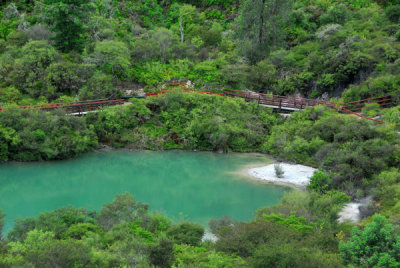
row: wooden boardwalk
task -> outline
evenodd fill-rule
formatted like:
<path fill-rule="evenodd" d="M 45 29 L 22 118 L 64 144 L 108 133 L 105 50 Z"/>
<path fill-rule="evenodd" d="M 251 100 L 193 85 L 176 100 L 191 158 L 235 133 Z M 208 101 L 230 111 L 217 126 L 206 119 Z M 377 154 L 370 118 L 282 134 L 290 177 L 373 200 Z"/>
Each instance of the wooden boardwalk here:
<path fill-rule="evenodd" d="M 381 97 L 378 97 L 365 99 L 357 101 L 349 102 L 343 104 L 342 109 L 345 109 L 354 112 L 358 112 L 362 110 L 362 108 L 364 108 L 366 104 L 370 104 L 375 103 L 379 105 L 379 106 L 383 108 L 387 108 L 392 106 L 392 101 L 390 96 L 385 96 Z"/>
<path fill-rule="evenodd" d="M 104 107 L 119 105 L 123 104 L 126 101 L 123 99 L 117 99 L 115 100 L 100 100 L 86 101 L 69 104 L 63 103 L 58 103 L 38 105 L 25 106 L 21 106 L 18 108 L 25 110 L 38 110 L 51 111 L 55 110 L 60 109 L 64 110 L 67 114 L 74 115 L 83 115 L 89 112 L 95 111 L 100 109 Z M 4 109 L 0 108 L 0 112 Z"/>
<path fill-rule="evenodd" d="M 334 107 L 334 104 L 327 101 L 320 100 L 295 97 L 291 97 L 260 93 L 250 91 L 232 90 L 225 90 L 224 93 L 225 96 L 245 98 L 244 99 L 249 102 L 252 101 L 256 101 L 260 105 L 271 108 L 275 110 L 282 111 L 288 111 L 288 112 L 301 110 L 313 106 L 322 105 L 332 107 Z"/>
<path fill-rule="evenodd" d="M 182 90 L 186 93 L 192 93 L 242 98 L 248 102 L 256 101 L 259 105 L 271 108 L 279 112 L 291 112 L 300 110 L 314 106 L 321 105 L 329 107 L 369 120 L 381 123 L 385 122 L 376 119 L 368 118 L 360 114 L 359 113 L 366 104 L 375 103 L 382 107 L 386 108 L 392 106 L 391 97 L 387 96 L 366 99 L 358 101 L 348 102 L 338 106 L 331 102 L 322 100 L 293 97 L 281 96 L 269 94 L 259 93 L 247 90 L 237 90 L 227 89 L 220 93 L 201 91 Z M 25 110 L 42 110 L 49 111 L 61 109 L 69 115 L 74 115 L 78 116 L 97 111 L 105 107 L 125 104 L 127 96 L 125 99 L 119 99 L 111 100 L 105 99 L 79 102 L 70 104 L 62 103 L 47 104 L 41 105 L 21 106 L 18 108 Z M 155 97 L 169 93 L 169 90 L 165 90 L 153 93 L 147 93 L 145 97 Z M 0 106 L 0 112 L 4 110 Z"/>

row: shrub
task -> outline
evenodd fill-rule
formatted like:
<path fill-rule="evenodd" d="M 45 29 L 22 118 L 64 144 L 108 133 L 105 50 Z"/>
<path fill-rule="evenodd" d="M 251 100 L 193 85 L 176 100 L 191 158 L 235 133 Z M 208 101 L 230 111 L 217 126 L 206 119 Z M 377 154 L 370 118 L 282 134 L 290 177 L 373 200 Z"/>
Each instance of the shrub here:
<path fill-rule="evenodd" d="M 323 41 L 327 41 L 329 38 L 342 29 L 342 26 L 338 24 L 328 24 L 330 25 L 326 25 L 323 27 L 316 33 L 316 37 L 321 40 Z"/>
<path fill-rule="evenodd" d="M 366 104 L 364 108 L 362 109 L 362 113 L 369 117 L 376 117 L 378 115 L 380 108 L 379 104 L 377 103 L 369 103 L 371 104 Z"/>
<path fill-rule="evenodd" d="M 316 170 L 311 178 L 310 183 L 307 187 L 307 189 L 310 189 L 316 191 L 320 193 L 324 193 L 330 189 L 330 184 L 332 180 L 331 176 L 323 171 L 322 170 L 318 170 L 317 172 Z"/>
<path fill-rule="evenodd" d="M 400 20 L 400 5 L 395 5 L 388 7 L 385 11 L 385 13 L 387 17 L 390 21 L 394 23 L 398 23 Z"/>
<path fill-rule="evenodd" d="M 87 82 L 84 86 L 79 89 L 78 95 L 80 100 L 92 100 L 108 98 L 115 99 L 121 97 L 121 92 L 113 86 L 112 81 L 113 80 L 111 75 L 104 74 L 103 72 L 95 72 L 93 76 L 89 78 Z"/>
<path fill-rule="evenodd" d="M 158 244 L 151 247 L 149 257 L 151 264 L 154 265 L 158 267 L 163 267 L 167 268 L 171 266 L 175 258 L 174 256 L 173 247 L 174 243 L 172 241 L 165 238 L 161 238 Z"/>
<path fill-rule="evenodd" d="M 209 222 L 209 226 L 212 233 L 216 234 L 217 230 L 222 227 L 224 226 L 228 226 L 232 224 L 232 221 L 230 216 L 226 216 L 219 218 L 215 219 L 211 219 Z"/>
<path fill-rule="evenodd" d="M 4 88 L 0 88 L 0 102 L 4 102 L 6 103 L 10 102 L 14 102 L 18 101 L 21 97 L 21 92 L 20 94 L 19 90 L 12 86 Z"/>
<path fill-rule="evenodd" d="M 42 24 L 37 24 L 30 27 L 25 31 L 28 38 L 28 39 L 35 40 L 41 40 L 50 41 L 50 37 L 54 34 L 49 30 L 48 30 L 46 26 Z"/>
<path fill-rule="evenodd" d="M 25 45 L 28 40 L 26 33 L 22 31 L 18 31 L 18 30 L 11 33 L 7 36 L 7 44 L 10 45 L 14 46 L 18 46 L 20 47 Z"/>
<path fill-rule="evenodd" d="M 344 4 L 340 4 L 338 5 L 334 5 L 329 9 L 327 13 L 323 14 L 320 18 L 321 25 L 322 24 L 334 23 L 337 24 L 343 24 L 350 18 L 351 14 L 350 12 Z"/>
<path fill-rule="evenodd" d="M 130 56 L 129 51 L 127 47 L 124 43 L 116 41 L 103 41 L 98 43 L 97 43 L 95 48 L 94 53 L 92 60 L 104 73 L 109 74 L 119 79 L 126 78 L 128 73 L 128 70 L 130 66 Z"/>
<path fill-rule="evenodd" d="M 281 165 L 279 164 L 275 164 L 274 166 L 275 174 L 277 178 L 283 178 L 284 172 Z"/>
<path fill-rule="evenodd" d="M 167 233 L 176 243 L 181 244 L 186 244 L 190 245 L 195 246 L 199 245 L 204 234 L 204 228 L 200 225 L 195 223 L 191 223 L 187 222 L 188 223 L 182 223 L 172 227 Z"/>
<path fill-rule="evenodd" d="M 4 9 L 4 18 L 9 19 L 18 18 L 20 15 L 18 11 L 17 6 L 16 7 L 15 3 L 11 3 L 5 8 Z"/>
<path fill-rule="evenodd" d="M 400 238 L 393 225 L 387 223 L 387 219 L 384 217 L 379 215 L 375 215 L 372 222 L 366 225 L 365 229 L 361 230 L 358 228 L 354 228 L 350 239 L 347 243 L 343 242 L 340 243 L 339 248 L 340 254 L 345 264 L 358 266 L 373 267 L 400 267 Z"/>

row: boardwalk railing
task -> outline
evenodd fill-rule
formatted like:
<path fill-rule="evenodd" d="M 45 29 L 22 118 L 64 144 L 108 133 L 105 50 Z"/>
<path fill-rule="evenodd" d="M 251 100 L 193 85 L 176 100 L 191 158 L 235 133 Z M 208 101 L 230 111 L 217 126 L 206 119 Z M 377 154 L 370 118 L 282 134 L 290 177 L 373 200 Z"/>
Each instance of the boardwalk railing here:
<path fill-rule="evenodd" d="M 76 103 L 69 104 L 61 103 L 47 104 L 39 105 L 25 106 L 21 106 L 18 108 L 25 110 L 44 110 L 49 111 L 58 109 L 62 109 L 69 113 L 75 114 L 80 114 L 97 110 L 106 107 L 123 104 L 126 101 L 123 99 L 119 99 L 115 100 L 102 100 L 88 101 Z"/>
<path fill-rule="evenodd" d="M 182 92 L 187 93 L 195 93 L 200 94 L 213 95 L 217 95 L 222 96 L 225 94 L 221 93 L 217 93 L 205 91 L 198 91 L 186 90 L 182 90 Z M 161 91 L 149 93 L 146 93 L 146 97 L 157 96 L 166 94 L 172 92 L 169 90 L 163 90 Z"/>
<path fill-rule="evenodd" d="M 360 114 L 346 109 L 347 108 L 342 108 L 342 112 L 343 111 L 358 117 L 364 119 L 375 122 L 380 123 L 392 124 L 393 125 L 400 126 L 400 124 L 393 123 L 387 122 L 373 118 L 370 118 Z"/>
<path fill-rule="evenodd" d="M 375 103 L 379 104 L 382 108 L 386 108 L 392 106 L 391 96 L 384 96 L 382 97 L 378 97 L 372 98 L 356 101 L 344 103 L 344 106 L 341 108 L 354 112 L 361 111 L 365 106 L 366 104 Z"/>
<path fill-rule="evenodd" d="M 247 102 L 254 101 L 261 105 L 277 109 L 278 111 L 283 110 L 290 111 L 301 110 L 311 106 L 322 105 L 335 108 L 335 104 L 331 102 L 320 100 L 295 97 L 288 97 L 254 92 L 247 90 L 239 90 L 227 89 L 220 93 L 185 90 L 182 92 L 235 97 L 244 98 Z M 21 106 L 18 108 L 26 110 L 44 110 L 49 111 L 59 109 L 65 110 L 68 114 L 75 115 L 81 115 L 98 110 L 104 107 L 119 105 L 123 104 L 126 100 L 122 99 L 111 100 L 104 99 L 98 100 L 85 101 L 71 104 L 61 103 L 45 104 L 41 105 Z M 375 103 L 382 107 L 392 107 L 391 96 L 384 96 L 344 103 L 340 108 L 341 111 L 352 114 L 356 116 L 380 123 L 384 123 L 384 122 L 376 119 L 368 118 L 358 113 L 366 104 Z M 154 93 L 147 93 L 145 97 L 157 96 L 169 93 L 169 90 L 165 90 Z M 3 111 L 0 106 L 0 112 Z"/>
<path fill-rule="evenodd" d="M 227 96 L 244 98 L 247 101 L 257 101 L 258 104 L 267 106 L 278 109 L 289 110 L 300 110 L 310 106 L 323 105 L 333 107 L 335 106 L 331 103 L 326 101 L 314 99 L 301 98 L 297 97 L 288 97 L 269 94 L 259 93 L 250 91 L 234 90 L 230 89 L 224 91 L 224 95 Z"/>

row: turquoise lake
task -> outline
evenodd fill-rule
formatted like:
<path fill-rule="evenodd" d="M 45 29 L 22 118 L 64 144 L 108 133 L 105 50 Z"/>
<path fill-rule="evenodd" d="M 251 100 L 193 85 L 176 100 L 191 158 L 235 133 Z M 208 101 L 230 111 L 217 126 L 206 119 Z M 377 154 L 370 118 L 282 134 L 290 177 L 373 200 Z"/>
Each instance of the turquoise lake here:
<path fill-rule="evenodd" d="M 69 205 L 99 210 L 104 203 L 112 202 L 116 194 L 131 193 L 137 201 L 149 204 L 152 211 L 158 211 L 167 215 L 175 221 L 187 220 L 197 222 L 207 226 L 209 219 L 229 215 L 235 220 L 250 220 L 258 208 L 277 204 L 288 188 L 255 182 L 240 174 L 248 165 L 262 165 L 272 162 L 268 156 L 257 154 L 241 154 L 237 153 L 221 154 L 206 152 L 167 151 L 163 152 L 116 150 L 108 150 L 89 153 L 74 159 L 58 161 L 23 163 L 13 162 L 0 164 L 0 208 L 6 216 L 3 232 L 7 232 L 11 229 L 16 218 L 37 216 L 41 212 L 52 210 Z"/>

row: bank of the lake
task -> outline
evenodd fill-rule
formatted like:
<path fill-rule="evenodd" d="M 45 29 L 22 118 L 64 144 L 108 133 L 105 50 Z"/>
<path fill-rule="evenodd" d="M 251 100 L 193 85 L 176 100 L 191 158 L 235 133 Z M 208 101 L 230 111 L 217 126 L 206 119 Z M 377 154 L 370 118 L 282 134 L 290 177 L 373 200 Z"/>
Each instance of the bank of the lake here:
<path fill-rule="evenodd" d="M 311 167 L 297 164 L 281 163 L 273 163 L 264 166 L 258 167 L 252 167 L 247 170 L 247 175 L 254 179 L 268 183 L 285 186 L 297 188 L 304 190 L 309 183 L 312 176 L 317 169 Z M 281 175 L 277 177 L 276 170 L 277 165 L 281 171 Z"/>
<path fill-rule="evenodd" d="M 229 215 L 236 220 L 250 220 L 257 208 L 277 204 L 287 188 L 245 180 L 236 172 L 249 165 L 264 165 L 272 161 L 268 156 L 254 153 L 236 153 L 222 154 L 207 152 L 168 151 L 162 152 L 118 150 L 101 150 L 68 160 L 25 163 L 13 162 L 0 164 L 0 207 L 6 215 L 5 231 L 10 230 L 16 218 L 35 216 L 42 212 L 69 205 L 76 207 L 86 207 L 90 209 L 99 209 L 103 203 L 111 202 L 116 194 L 129 192 L 140 202 L 148 203 L 151 209 L 164 213 L 176 221 L 188 220 L 207 225 L 209 219 Z"/>

